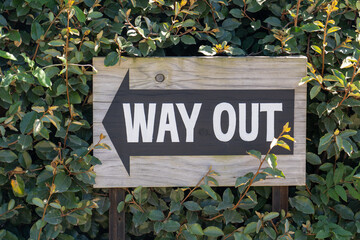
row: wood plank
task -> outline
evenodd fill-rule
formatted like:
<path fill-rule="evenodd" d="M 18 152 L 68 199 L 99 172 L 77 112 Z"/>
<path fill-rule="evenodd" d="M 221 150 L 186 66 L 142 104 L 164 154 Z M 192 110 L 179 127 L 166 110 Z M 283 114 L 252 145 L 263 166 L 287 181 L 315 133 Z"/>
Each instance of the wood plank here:
<path fill-rule="evenodd" d="M 281 210 L 285 210 L 285 212 L 288 212 L 288 196 L 289 190 L 288 186 L 276 186 L 272 187 L 272 211 L 275 212 L 280 212 Z"/>
<path fill-rule="evenodd" d="M 93 90 L 94 130 L 93 138 L 96 143 L 100 134 L 109 135 L 101 123 L 126 73 L 130 68 L 130 89 L 162 89 L 166 90 L 177 89 L 205 89 L 209 90 L 234 89 L 244 90 L 251 89 L 295 89 L 295 104 L 293 133 L 296 140 L 293 155 L 278 155 L 278 167 L 286 174 L 286 179 L 267 179 L 256 184 L 263 186 L 277 185 L 281 186 L 292 185 L 305 185 L 306 121 L 306 86 L 298 86 L 300 79 L 306 75 L 306 57 L 246 57 L 242 58 L 230 57 L 198 57 L 184 58 L 167 57 L 165 58 L 128 58 L 119 65 L 106 68 L 103 64 L 104 58 L 94 58 L 93 63 L 99 73 L 94 76 Z M 259 163 L 246 156 L 136 156 L 130 158 L 131 168 L 131 175 L 129 176 L 124 167 L 109 138 L 103 140 L 114 150 L 110 151 L 97 150 L 93 153 L 101 160 L 103 164 L 94 168 L 97 174 L 95 187 L 109 187 L 162 186 L 194 186 L 197 182 L 207 171 L 210 166 L 221 174 L 218 178 L 220 186 L 233 186 L 236 178 L 250 171 L 254 171 Z M 160 73 L 165 75 L 165 81 L 160 83 L 155 80 L 155 76 Z"/>
<path fill-rule="evenodd" d="M 109 189 L 109 198 L 110 202 L 109 217 L 109 239 L 112 240 L 116 240 L 123 239 L 125 240 L 126 233 L 125 228 L 125 210 L 118 214 L 117 207 L 120 202 L 125 200 L 125 190 L 118 188 L 111 188 L 113 189 Z"/>

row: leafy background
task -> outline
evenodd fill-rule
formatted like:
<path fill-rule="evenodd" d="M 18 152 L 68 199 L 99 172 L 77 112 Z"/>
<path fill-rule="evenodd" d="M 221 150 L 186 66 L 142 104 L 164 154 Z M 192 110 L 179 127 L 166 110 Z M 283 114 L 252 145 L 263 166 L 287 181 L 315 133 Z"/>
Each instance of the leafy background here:
<path fill-rule="evenodd" d="M 359 2 L 355 0 L 338 1 L 310 0 L 231 0 L 130 0 L 78 0 L 5 0 L 0 2 L 0 64 L 1 70 L 0 107 L 0 239 L 107 239 L 109 202 L 106 190 L 93 190 L 94 177 L 93 166 L 100 163 L 91 153 L 94 148 L 108 148 L 100 141 L 91 145 L 92 104 L 91 79 L 96 70 L 91 66 L 91 59 L 96 56 L 106 56 L 105 65 L 116 65 L 123 56 L 154 56 L 243 55 L 305 55 L 308 59 L 308 75 L 300 83 L 308 83 L 307 178 L 306 186 L 290 188 L 290 212 L 271 212 L 271 187 L 251 187 L 252 183 L 270 175 L 283 177 L 275 156 L 270 152 L 258 162 L 270 165 L 266 169 L 239 177 L 232 188 L 216 188 L 216 173 L 210 170 L 196 188 L 144 188 L 128 189 L 125 201 L 119 204 L 118 211 L 126 211 L 128 239 L 351 239 L 360 239 L 360 195 L 359 164 L 360 116 L 359 85 L 360 35 Z M 283 133 L 271 147 L 287 147 L 280 138 L 292 139 L 285 136 L 289 126 L 284 126 Z M 249 157 L 259 158 L 258 152 L 249 150 Z"/>

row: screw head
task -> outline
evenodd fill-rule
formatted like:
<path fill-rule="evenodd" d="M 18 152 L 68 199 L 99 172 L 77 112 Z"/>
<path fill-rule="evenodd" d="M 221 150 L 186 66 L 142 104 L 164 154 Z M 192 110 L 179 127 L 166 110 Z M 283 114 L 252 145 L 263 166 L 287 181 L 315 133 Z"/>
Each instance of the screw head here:
<path fill-rule="evenodd" d="M 163 82 L 165 80 L 165 76 L 162 74 L 158 74 L 155 76 L 155 80 L 158 82 Z"/>

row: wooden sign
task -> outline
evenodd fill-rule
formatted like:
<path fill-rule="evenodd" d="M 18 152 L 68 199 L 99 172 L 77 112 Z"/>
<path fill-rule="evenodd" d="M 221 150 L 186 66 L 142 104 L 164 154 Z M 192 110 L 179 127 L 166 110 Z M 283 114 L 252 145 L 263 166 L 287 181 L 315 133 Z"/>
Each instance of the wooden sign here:
<path fill-rule="evenodd" d="M 289 142 L 291 151 L 276 147 L 273 152 L 278 155 L 278 166 L 285 173 L 286 179 L 270 178 L 260 182 L 256 185 L 305 185 L 306 87 L 297 86 L 301 78 L 306 75 L 306 57 L 247 57 L 239 58 L 217 57 L 179 57 L 166 58 L 128 58 L 119 65 L 107 68 L 103 64 L 104 58 L 95 58 L 93 63 L 98 72 L 94 77 L 93 90 L 94 142 L 97 142 L 101 133 L 108 137 L 102 140 L 110 146 L 111 150 L 95 150 L 94 154 L 103 164 L 95 167 L 96 177 L 96 187 L 126 187 L 147 186 L 155 187 L 170 186 L 194 186 L 208 170 L 210 166 L 221 175 L 217 179 L 221 186 L 230 186 L 235 184 L 236 178 L 250 171 L 255 171 L 260 163 L 245 152 L 253 149 L 266 153 L 273 138 L 277 137 L 285 123 L 289 122 L 293 130 L 290 134 L 296 139 L 296 143 Z"/>

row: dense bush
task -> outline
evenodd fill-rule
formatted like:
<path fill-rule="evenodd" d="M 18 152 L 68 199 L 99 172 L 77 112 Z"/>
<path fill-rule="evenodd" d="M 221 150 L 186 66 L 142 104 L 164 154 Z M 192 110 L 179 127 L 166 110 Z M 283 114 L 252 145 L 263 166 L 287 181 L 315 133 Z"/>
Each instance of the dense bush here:
<path fill-rule="evenodd" d="M 263 0 L 184 0 L 180 1 L 160 0 L 104 0 L 5 0 L 0 2 L 0 59 L 1 75 L 0 98 L 1 113 L 0 122 L 0 239 L 94 239 L 107 238 L 109 200 L 106 191 L 93 190 L 94 177 L 93 166 L 100 162 L 90 154 L 94 148 L 108 148 L 100 141 L 92 145 L 91 77 L 95 72 L 91 65 L 91 59 L 96 56 L 106 56 L 105 65 L 115 65 L 124 56 L 269 55 L 307 55 L 309 72 L 302 82 L 308 82 L 309 94 L 308 108 L 307 183 L 304 187 L 291 188 L 290 212 L 271 213 L 271 187 L 251 187 L 251 183 L 265 177 L 264 173 L 239 177 L 235 188 L 211 188 L 208 183 L 217 183 L 210 170 L 196 188 L 143 188 L 129 189 L 125 201 L 119 204 L 118 211 L 126 211 L 128 237 L 132 239 L 347 239 L 360 239 L 360 184 L 358 143 L 360 139 L 359 63 L 360 57 L 360 3 L 355 0 L 333 1 L 315 0 L 281 1 Z M 281 176 L 281 172 L 276 168 L 276 156 L 270 155 L 266 159 L 272 164 L 267 173 Z"/>

